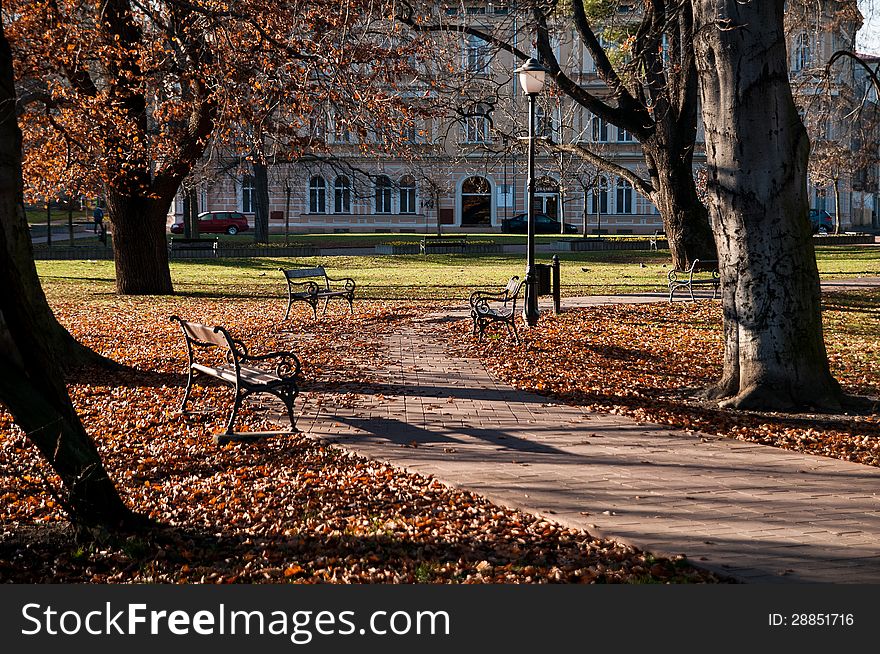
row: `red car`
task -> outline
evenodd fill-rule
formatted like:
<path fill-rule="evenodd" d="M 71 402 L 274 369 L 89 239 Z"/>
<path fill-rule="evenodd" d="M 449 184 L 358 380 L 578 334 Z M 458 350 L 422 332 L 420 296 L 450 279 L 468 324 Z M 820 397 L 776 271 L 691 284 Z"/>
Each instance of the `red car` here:
<path fill-rule="evenodd" d="M 239 212 L 219 211 L 214 212 L 203 212 L 198 215 L 198 228 L 200 233 L 225 233 L 231 235 L 250 230 L 247 218 Z M 182 222 L 176 222 L 170 228 L 170 232 L 174 234 L 182 234 L 184 231 L 184 226 Z"/>

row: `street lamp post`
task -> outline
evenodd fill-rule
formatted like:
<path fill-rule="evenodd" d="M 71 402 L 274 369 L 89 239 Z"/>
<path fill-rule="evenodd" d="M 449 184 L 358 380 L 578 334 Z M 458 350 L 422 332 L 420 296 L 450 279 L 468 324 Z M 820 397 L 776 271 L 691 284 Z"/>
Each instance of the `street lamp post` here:
<path fill-rule="evenodd" d="M 546 69 L 534 59 L 530 58 L 520 67 L 515 71 L 518 75 L 520 85 L 528 99 L 529 107 L 528 154 L 527 183 L 527 262 L 525 284 L 525 298 L 523 310 L 523 319 L 529 327 L 538 324 L 539 312 L 537 301 L 537 279 L 534 259 L 535 255 L 534 196 L 535 176 L 535 102 L 537 95 L 543 90 Z"/>

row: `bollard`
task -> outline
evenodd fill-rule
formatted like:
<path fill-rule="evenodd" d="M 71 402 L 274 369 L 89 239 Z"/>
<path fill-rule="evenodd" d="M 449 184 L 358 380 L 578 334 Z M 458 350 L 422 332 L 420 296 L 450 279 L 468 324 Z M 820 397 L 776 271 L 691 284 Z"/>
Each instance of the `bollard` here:
<path fill-rule="evenodd" d="M 554 254 L 552 258 L 552 265 L 551 263 L 552 273 L 553 305 L 554 314 L 559 314 L 561 310 L 561 299 L 560 276 L 560 261 L 558 255 Z"/>

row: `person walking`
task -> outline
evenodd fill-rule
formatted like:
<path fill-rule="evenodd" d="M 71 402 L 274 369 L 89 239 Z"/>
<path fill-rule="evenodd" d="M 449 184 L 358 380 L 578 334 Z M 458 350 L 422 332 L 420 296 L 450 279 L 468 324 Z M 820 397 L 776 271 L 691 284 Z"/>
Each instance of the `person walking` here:
<path fill-rule="evenodd" d="M 104 216 L 103 211 L 100 206 L 96 206 L 93 213 L 94 229 L 94 233 L 98 233 L 102 231 L 103 225 L 103 220 Z"/>

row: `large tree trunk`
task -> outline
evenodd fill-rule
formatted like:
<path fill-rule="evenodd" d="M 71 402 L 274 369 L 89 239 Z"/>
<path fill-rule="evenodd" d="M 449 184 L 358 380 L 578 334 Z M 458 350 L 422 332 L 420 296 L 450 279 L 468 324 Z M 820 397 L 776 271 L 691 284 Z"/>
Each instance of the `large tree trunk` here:
<path fill-rule="evenodd" d="M 254 160 L 253 165 L 253 170 L 255 194 L 255 201 L 254 238 L 256 243 L 263 243 L 268 244 L 269 240 L 269 205 L 268 172 L 267 166 L 263 163 Z"/>
<path fill-rule="evenodd" d="M 22 288 L 21 292 L 41 336 L 42 341 L 59 366 L 67 370 L 86 364 L 101 365 L 114 365 L 114 363 L 79 343 L 57 320 L 48 304 L 37 273 L 29 231 L 20 196 L 16 200 L 14 195 L 4 196 L 3 214 L 0 223 L 5 243 L 0 253 L 17 272 L 17 279 Z M 11 55 L 4 37 L 0 43 L 0 82 L 3 86 L 0 96 L 0 103 L 11 108 L 0 113 L 0 143 L 20 152 L 21 136 L 15 118 Z M 1 163 L 4 167 L 3 191 L 13 193 L 20 178 L 20 169 L 5 151 Z M 7 206 L 7 202 L 18 203 Z"/>
<path fill-rule="evenodd" d="M 151 199 L 140 196 L 123 194 L 112 189 L 107 192 L 108 207 L 113 228 L 113 237 L 117 293 L 125 295 L 173 295 L 173 288 L 169 269 L 168 248 L 165 231 L 171 198 L 161 198 Z"/>
<path fill-rule="evenodd" d="M 652 184 L 655 190 L 651 198 L 661 214 L 673 264 L 678 270 L 687 270 L 695 259 L 713 260 L 718 258 L 707 209 L 698 196 L 694 179 L 692 158 L 693 140 L 688 148 L 680 149 L 665 139 L 654 137 L 643 143 L 646 161 L 649 165 Z"/>
<path fill-rule="evenodd" d="M 0 22 L 0 223 L 0 252 L 11 256 L 0 256 L 0 274 L 5 287 L 0 295 L 0 400 L 11 412 L 15 420 L 59 475 L 64 487 L 63 500 L 73 519 L 83 524 L 116 527 L 132 525 L 136 518 L 121 500 L 114 485 L 107 475 L 95 446 L 84 430 L 67 393 L 60 368 L 47 344 L 54 342 L 60 329 L 54 321 L 39 290 L 42 302 L 34 303 L 33 298 L 39 288 L 32 259 L 21 258 L 21 226 L 24 221 L 22 198 L 21 134 L 16 123 L 15 102 L 11 54 Z"/>
<path fill-rule="evenodd" d="M 723 378 L 710 395 L 727 400 L 723 404 L 744 408 L 788 410 L 804 407 L 838 408 L 843 394 L 830 373 L 822 332 L 819 279 L 809 224 L 806 176 L 809 143 L 806 131 L 798 115 L 790 90 L 783 25 L 783 0 L 692 0 L 696 26 L 695 47 L 699 71 L 709 173 L 709 208 L 720 258 L 725 347 Z"/>

